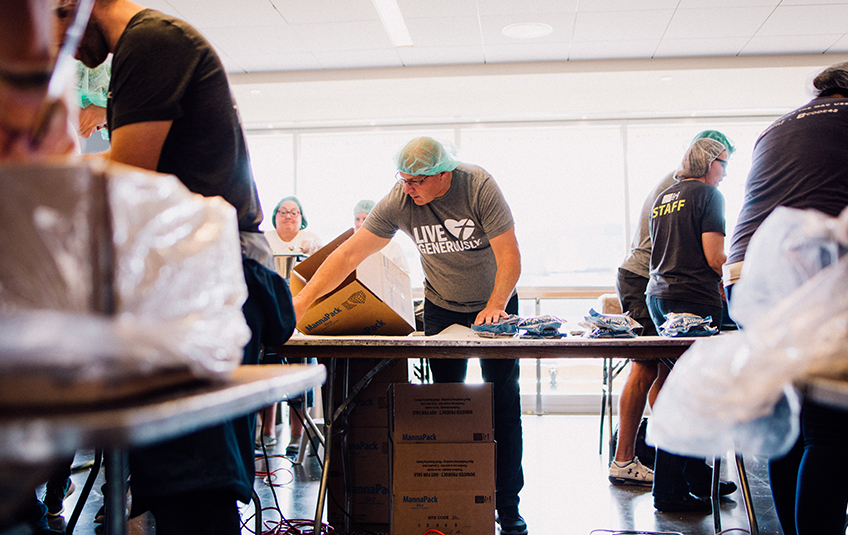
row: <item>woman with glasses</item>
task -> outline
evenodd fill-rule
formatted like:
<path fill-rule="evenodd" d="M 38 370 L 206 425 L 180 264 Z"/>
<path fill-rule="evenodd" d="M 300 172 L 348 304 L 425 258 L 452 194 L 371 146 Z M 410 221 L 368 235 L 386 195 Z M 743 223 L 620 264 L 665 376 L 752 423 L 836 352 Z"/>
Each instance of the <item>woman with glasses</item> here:
<path fill-rule="evenodd" d="M 266 232 L 265 234 L 275 255 L 309 255 L 320 249 L 323 245 L 320 238 L 312 232 L 305 230 L 308 225 L 300 202 L 294 195 L 282 199 L 274 209 L 272 221 L 275 230 Z"/>
<path fill-rule="evenodd" d="M 323 245 L 321 239 L 315 234 L 307 230 L 308 223 L 298 197 L 289 196 L 280 200 L 274 209 L 272 219 L 274 230 L 264 232 L 274 255 L 300 255 L 307 256 L 319 250 Z M 302 407 L 301 398 L 289 400 L 290 441 L 286 449 L 286 455 L 297 455 L 303 428 L 301 411 Z M 266 408 L 262 414 L 262 430 L 256 442 L 257 448 L 266 447 L 275 446 L 277 442 L 276 433 L 276 404 Z M 286 359 L 287 363 L 301 363 L 301 360 Z M 270 353 L 265 355 L 273 358 Z M 307 402 L 311 403 L 311 396 Z"/>

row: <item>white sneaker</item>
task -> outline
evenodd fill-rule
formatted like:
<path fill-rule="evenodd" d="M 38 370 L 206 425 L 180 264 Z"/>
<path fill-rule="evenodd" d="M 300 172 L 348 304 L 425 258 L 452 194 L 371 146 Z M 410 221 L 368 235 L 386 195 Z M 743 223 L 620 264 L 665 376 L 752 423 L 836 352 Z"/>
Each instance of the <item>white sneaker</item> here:
<path fill-rule="evenodd" d="M 646 467 L 639 461 L 638 457 L 634 457 L 631 461 L 621 464 L 617 461 L 613 461 L 610 466 L 609 481 L 615 485 L 628 485 L 651 486 L 654 478 L 654 471 Z"/>

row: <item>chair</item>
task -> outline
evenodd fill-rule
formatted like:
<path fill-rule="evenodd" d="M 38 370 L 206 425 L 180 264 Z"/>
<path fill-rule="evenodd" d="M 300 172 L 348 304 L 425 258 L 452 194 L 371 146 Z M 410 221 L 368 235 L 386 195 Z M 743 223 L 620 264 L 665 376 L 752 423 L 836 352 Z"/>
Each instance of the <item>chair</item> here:
<path fill-rule="evenodd" d="M 600 416 L 599 445 L 599 454 L 602 454 L 604 442 L 604 423 L 607 412 L 609 416 L 609 438 L 607 442 L 611 443 L 613 432 L 613 426 L 612 422 L 613 408 L 612 404 L 613 398 L 612 392 L 614 379 L 623 371 L 629 361 L 627 358 L 617 359 L 611 357 L 603 359 L 602 382 L 602 392 Z M 622 314 L 622 308 L 617 294 L 611 293 L 598 296 L 597 310 L 604 314 Z M 614 452 L 610 451 L 610 457 L 614 456 Z"/>

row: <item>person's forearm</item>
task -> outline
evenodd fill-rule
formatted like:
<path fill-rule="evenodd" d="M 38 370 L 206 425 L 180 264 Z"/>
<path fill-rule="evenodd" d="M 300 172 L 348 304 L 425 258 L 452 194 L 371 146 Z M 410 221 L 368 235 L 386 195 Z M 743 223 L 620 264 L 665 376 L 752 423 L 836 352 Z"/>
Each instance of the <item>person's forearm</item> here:
<path fill-rule="evenodd" d="M 495 307 L 504 310 L 516 287 L 520 274 L 520 261 L 516 259 L 503 266 L 498 266 L 494 287 L 486 307 Z"/>
<path fill-rule="evenodd" d="M 348 256 L 342 251 L 337 250 L 328 256 L 306 285 L 294 298 L 294 307 L 298 322 L 312 303 L 319 298 L 336 288 L 351 272 L 356 267 Z"/>

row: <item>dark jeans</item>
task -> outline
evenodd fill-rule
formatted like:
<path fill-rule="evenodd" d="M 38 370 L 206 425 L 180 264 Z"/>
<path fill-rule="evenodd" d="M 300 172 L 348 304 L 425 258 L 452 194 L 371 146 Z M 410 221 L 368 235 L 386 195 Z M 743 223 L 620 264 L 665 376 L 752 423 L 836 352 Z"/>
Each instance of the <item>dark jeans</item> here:
<path fill-rule="evenodd" d="M 653 495 L 655 499 L 673 501 L 689 493 L 690 487 L 702 490 L 709 487 L 710 483 L 711 472 L 705 463 L 704 459 L 676 455 L 657 448 L 654 471 Z M 665 320 L 664 315 L 671 312 L 682 313 L 691 313 L 704 317 L 711 316 L 711 326 L 720 327 L 722 320 L 722 307 L 701 304 L 678 300 L 663 299 L 652 296 L 647 296 L 648 309 L 658 330 Z"/>
<path fill-rule="evenodd" d="M 522 464 L 523 445 L 519 385 L 519 367 L 517 359 L 480 359 L 483 381 L 493 383 L 495 431 L 495 439 L 497 443 L 496 507 L 517 506 L 519 502 L 519 493 L 524 484 Z M 447 310 L 425 300 L 424 305 L 425 335 L 434 335 L 453 324 L 470 326 L 476 318 L 478 312 L 463 313 Z M 456 382 L 465 382 L 468 359 L 429 359 L 430 366 L 435 383 Z M 518 297 L 514 295 L 507 305 L 506 312 L 513 314 L 518 314 Z"/>
<path fill-rule="evenodd" d="M 769 477 L 772 494 L 779 520 L 785 535 L 843 535 L 848 501 L 848 485 L 838 469 L 842 458 L 848 450 L 848 413 L 809 402 L 805 402 L 801 415 L 801 435 L 793 448 L 785 457 L 769 461 Z"/>
<path fill-rule="evenodd" d="M 193 533 L 207 535 L 238 535 L 241 530 L 237 499 L 234 492 L 225 490 L 211 490 L 207 491 L 194 491 L 163 498 L 152 500 L 150 504 L 150 510 L 155 520 L 156 535 L 184 535 Z"/>
<path fill-rule="evenodd" d="M 642 330 L 634 329 L 635 334 L 643 336 L 655 336 L 658 334 L 655 326 L 651 320 L 646 301 L 645 291 L 649 282 L 648 278 L 631 272 L 622 268 L 618 268 L 616 283 L 616 289 L 623 312 L 629 312 L 631 317 L 642 325 Z"/>

